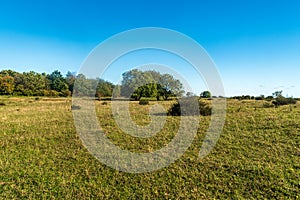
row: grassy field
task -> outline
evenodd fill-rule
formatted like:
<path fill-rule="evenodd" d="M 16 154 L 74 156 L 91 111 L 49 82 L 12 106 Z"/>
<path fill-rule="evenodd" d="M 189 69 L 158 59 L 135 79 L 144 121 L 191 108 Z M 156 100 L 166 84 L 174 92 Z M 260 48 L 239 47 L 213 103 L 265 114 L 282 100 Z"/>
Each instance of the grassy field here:
<path fill-rule="evenodd" d="M 192 145 L 181 158 L 169 166 L 158 171 L 139 174 L 119 172 L 101 163 L 87 151 L 76 133 L 71 108 L 71 99 L 63 98 L 54 99 L 40 98 L 18 98 L 0 97 L 0 199 L 158 199 L 224 199 L 249 199 L 254 198 L 299 199 L 300 183 L 300 104 L 275 108 L 263 108 L 264 101 L 246 101 L 228 100 L 227 111 L 227 116 L 224 129 L 216 146 L 208 156 L 199 160 L 198 154 L 211 117 L 202 117 L 198 133 Z M 167 116 L 167 124 L 163 130 L 153 138 L 141 139 L 131 137 L 123 133 L 117 128 L 111 114 L 110 102 L 103 106 L 103 102 L 97 101 L 97 112 L 101 123 L 108 137 L 116 144 L 125 149 L 138 152 L 151 152 L 164 146 L 169 142 L 178 128 L 179 117 Z M 138 102 L 131 102 L 130 108 L 133 119 L 137 124 L 144 125 L 150 122 L 148 115 L 148 106 L 139 105 Z M 170 107 L 172 101 L 162 102 L 163 106 Z"/>

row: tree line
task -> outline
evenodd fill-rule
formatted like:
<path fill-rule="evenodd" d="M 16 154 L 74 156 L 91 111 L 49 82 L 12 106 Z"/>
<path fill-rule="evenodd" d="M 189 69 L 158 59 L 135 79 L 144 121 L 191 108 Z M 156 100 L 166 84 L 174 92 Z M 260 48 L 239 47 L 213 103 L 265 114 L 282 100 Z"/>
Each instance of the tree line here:
<path fill-rule="evenodd" d="M 108 81 L 98 78 L 88 78 L 83 74 L 76 75 L 75 73 L 69 72 L 64 76 L 60 71 L 56 70 L 49 74 L 43 73 L 39 73 L 32 71 L 20 73 L 12 70 L 4 70 L 0 71 L 0 95 L 32 96 L 41 96 L 64 97 L 71 96 L 74 91 L 76 95 L 87 96 L 95 96 L 99 98 L 104 97 L 120 97 L 120 96 L 132 98 L 139 101 L 143 97 L 155 97 L 157 100 L 162 99 L 166 100 L 171 97 L 182 96 L 184 92 L 182 83 L 169 74 L 162 74 L 156 71 L 142 71 L 134 69 L 126 72 L 122 74 L 122 80 L 121 85 L 116 85 Z"/>
<path fill-rule="evenodd" d="M 0 73 L 0 95 L 30 96 L 37 96 L 66 97 L 72 95 L 74 86 L 75 80 L 80 80 L 84 82 L 87 90 L 93 85 L 96 85 L 98 95 L 108 96 L 111 95 L 111 91 L 114 89 L 114 85 L 110 82 L 99 79 L 90 79 L 86 78 L 83 74 L 76 75 L 75 73 L 69 72 L 64 76 L 60 71 L 56 70 L 49 74 L 43 73 L 39 73 L 32 71 L 20 73 L 12 70 L 2 70 Z"/>
<path fill-rule="evenodd" d="M 100 98 L 105 97 L 124 97 L 139 100 L 144 97 L 166 100 L 172 97 L 182 97 L 184 94 L 183 85 L 180 81 L 169 74 L 162 74 L 156 71 L 151 70 L 147 71 L 142 71 L 135 69 L 122 73 L 122 80 L 120 85 L 98 78 L 88 78 L 83 74 L 76 74 L 69 71 L 65 76 L 60 71 L 56 70 L 49 74 L 43 73 L 39 73 L 32 71 L 20 73 L 12 70 L 4 70 L 0 71 L 0 95 L 31 96 L 67 97 L 75 93 L 80 96 L 92 96 Z M 271 101 L 276 105 L 296 104 L 296 99 L 292 98 L 286 98 L 282 96 L 282 91 L 275 91 L 272 95 L 266 97 L 263 95 L 256 97 L 248 95 L 230 97 L 233 99 L 244 100 L 266 100 Z M 208 91 L 203 91 L 199 96 L 201 98 L 217 98 Z M 185 96 L 189 97 L 194 96 L 198 96 L 190 92 L 186 92 Z"/>

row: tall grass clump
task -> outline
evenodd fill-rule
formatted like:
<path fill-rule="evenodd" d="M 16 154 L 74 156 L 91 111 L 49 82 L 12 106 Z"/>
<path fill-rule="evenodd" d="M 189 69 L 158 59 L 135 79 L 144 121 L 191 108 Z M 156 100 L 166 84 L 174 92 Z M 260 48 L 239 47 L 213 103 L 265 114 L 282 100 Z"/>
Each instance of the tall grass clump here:
<path fill-rule="evenodd" d="M 149 105 L 149 101 L 145 99 L 141 99 L 139 102 L 139 105 Z"/>

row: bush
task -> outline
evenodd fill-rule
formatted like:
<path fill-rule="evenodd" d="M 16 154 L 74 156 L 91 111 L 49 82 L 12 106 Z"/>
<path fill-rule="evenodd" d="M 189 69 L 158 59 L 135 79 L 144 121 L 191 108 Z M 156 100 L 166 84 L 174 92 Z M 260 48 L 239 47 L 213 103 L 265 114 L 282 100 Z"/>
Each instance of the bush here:
<path fill-rule="evenodd" d="M 65 90 L 64 90 L 60 92 L 59 91 L 59 96 L 63 97 L 67 97 L 71 96 L 71 92 L 67 89 Z"/>
<path fill-rule="evenodd" d="M 81 107 L 76 105 L 72 105 L 71 108 L 71 110 L 80 110 L 81 108 Z"/>
<path fill-rule="evenodd" d="M 6 104 L 4 102 L 0 102 L 0 106 L 5 106 Z"/>
<path fill-rule="evenodd" d="M 295 99 L 291 98 L 286 98 L 282 96 L 278 96 L 275 101 L 271 102 L 277 107 L 278 106 L 285 105 L 296 104 L 297 102 Z"/>
<path fill-rule="evenodd" d="M 101 105 L 107 105 L 109 104 L 105 101 L 101 103 L 103 104 Z"/>
<path fill-rule="evenodd" d="M 140 106 L 141 105 L 149 105 L 149 101 L 147 100 L 143 100 L 145 99 L 139 101 Z"/>
<path fill-rule="evenodd" d="M 172 106 L 168 111 L 168 115 L 175 116 L 180 116 L 181 114 L 180 105 L 178 101 L 176 103 L 172 105 Z"/>
<path fill-rule="evenodd" d="M 44 96 L 53 97 L 58 97 L 60 93 L 55 90 L 44 90 Z"/>
<path fill-rule="evenodd" d="M 267 96 L 265 99 L 268 101 L 272 101 L 274 99 L 273 96 Z"/>
<path fill-rule="evenodd" d="M 174 104 L 173 104 L 171 108 L 169 109 L 168 114 L 174 116 L 189 115 L 193 116 L 198 115 L 206 116 L 211 115 L 211 108 L 208 104 L 203 101 L 199 101 L 198 98 L 192 97 L 186 97 L 181 99 Z M 199 110 L 194 108 L 198 108 L 196 107 L 198 106 Z M 198 105 L 195 104 L 197 104 L 198 101 Z M 200 110 L 200 114 L 199 112 Z"/>

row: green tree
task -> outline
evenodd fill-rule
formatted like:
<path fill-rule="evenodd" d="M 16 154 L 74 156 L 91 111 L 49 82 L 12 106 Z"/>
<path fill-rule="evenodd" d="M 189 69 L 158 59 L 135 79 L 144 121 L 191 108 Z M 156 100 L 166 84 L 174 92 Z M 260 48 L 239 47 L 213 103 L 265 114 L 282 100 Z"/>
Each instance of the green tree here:
<path fill-rule="evenodd" d="M 66 96 L 70 95 L 69 88 L 65 78 L 63 76 L 58 70 L 53 71 L 51 74 L 47 76 L 47 78 L 49 81 L 50 89 L 58 92 L 60 96 Z"/>
<path fill-rule="evenodd" d="M 282 96 L 282 92 L 284 91 L 280 90 L 282 91 L 275 91 L 272 95 L 276 98 Z"/>
<path fill-rule="evenodd" d="M 11 76 L 5 75 L 7 76 L 0 76 L 0 94 L 5 95 L 9 95 L 13 93 L 14 89 L 14 78 Z"/>
<path fill-rule="evenodd" d="M 115 85 L 114 85 L 112 97 L 113 95 L 114 98 L 122 96 L 121 95 L 121 85 L 117 85 L 119 84 Z"/>
<path fill-rule="evenodd" d="M 140 71 L 136 69 L 123 73 L 123 77 L 121 89 L 121 95 L 127 97 L 132 97 L 138 100 L 142 97 L 155 97 L 158 99 L 162 96 L 165 100 L 172 96 L 181 96 L 185 92 L 182 90 L 183 86 L 179 80 L 174 79 L 174 77 L 168 74 L 163 74 L 163 75 L 158 72 L 154 71 Z"/>
<path fill-rule="evenodd" d="M 68 71 L 66 75 L 66 82 L 68 86 L 69 90 L 71 93 L 71 94 L 73 93 L 74 85 L 76 78 L 76 74 L 77 73 L 73 72 Z"/>
<path fill-rule="evenodd" d="M 129 71 L 122 74 L 123 80 L 122 79 L 121 95 L 127 97 L 132 97 L 134 96 L 136 100 L 139 100 L 142 96 L 142 92 L 146 89 L 143 89 L 143 86 L 150 83 L 154 81 L 152 77 L 148 74 L 150 73 L 145 73 L 136 69 Z"/>
<path fill-rule="evenodd" d="M 0 71 L 0 76 L 9 76 L 14 77 L 18 74 L 20 73 L 15 71 L 8 69 L 10 70 L 4 70 Z"/>
<path fill-rule="evenodd" d="M 110 97 L 112 96 L 113 88 L 114 90 L 114 85 L 111 83 L 102 79 L 98 79 L 98 85 L 97 83 L 96 93 L 98 97 L 98 98 L 105 97 Z"/>
<path fill-rule="evenodd" d="M 73 93 L 74 93 L 78 96 L 82 96 L 95 97 L 96 93 L 96 90 L 98 85 L 98 81 L 95 79 L 89 79 L 83 74 L 79 74 L 76 76 L 76 80 L 74 84 L 74 88 Z"/>
<path fill-rule="evenodd" d="M 203 91 L 200 95 L 201 98 L 211 98 L 211 94 L 210 91 Z"/>
<path fill-rule="evenodd" d="M 168 74 L 162 74 L 158 83 L 159 85 L 159 94 L 166 100 L 170 97 L 175 97 L 173 96 L 181 97 L 184 93 L 183 86 L 181 82 L 173 77 L 172 75 Z"/>
<path fill-rule="evenodd" d="M 134 100 L 139 100 L 143 97 L 157 97 L 158 93 L 157 86 L 157 84 L 153 83 L 150 83 L 143 85 L 137 88 L 133 94 L 133 97 L 136 99 Z"/>
<path fill-rule="evenodd" d="M 33 71 L 29 71 L 31 72 L 24 72 L 21 74 L 15 74 L 14 80 L 15 82 L 15 88 L 14 93 L 18 95 L 33 96 L 42 96 L 44 95 L 44 91 L 46 88 L 46 74 L 40 74 Z"/>

